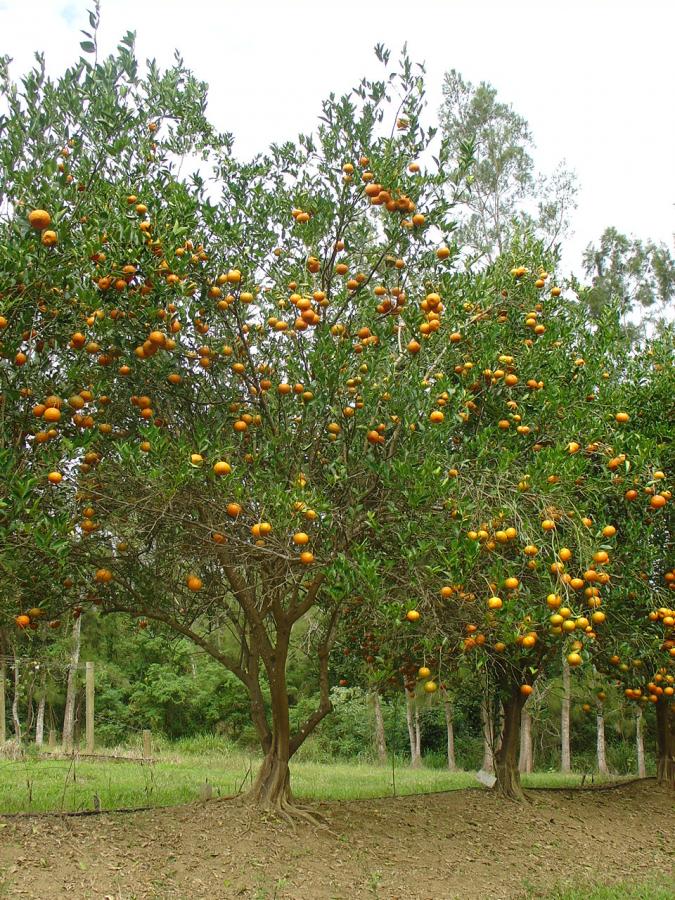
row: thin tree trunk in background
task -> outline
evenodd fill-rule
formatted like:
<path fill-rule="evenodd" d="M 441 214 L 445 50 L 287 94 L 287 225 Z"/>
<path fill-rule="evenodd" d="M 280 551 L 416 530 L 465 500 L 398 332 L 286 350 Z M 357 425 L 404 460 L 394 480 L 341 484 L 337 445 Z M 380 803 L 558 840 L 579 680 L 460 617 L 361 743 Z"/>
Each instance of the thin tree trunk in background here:
<path fill-rule="evenodd" d="M 46 692 L 46 671 L 44 668 L 41 673 L 40 684 L 39 700 L 36 720 L 35 739 L 36 746 L 42 746 L 44 739 L 44 723 Z"/>
<path fill-rule="evenodd" d="M 6 666 L 4 660 L 0 665 L 0 744 L 4 743 L 6 739 L 6 716 L 5 701 L 6 679 Z M 0 645 L 0 652 L 2 652 L 2 648 Z"/>
<path fill-rule="evenodd" d="M 636 745 L 637 767 L 638 777 L 645 778 L 646 776 L 645 752 L 644 745 L 643 718 L 642 709 L 638 707 L 636 711 Z"/>
<path fill-rule="evenodd" d="M 372 692 L 372 699 L 375 723 L 375 737 L 379 763 L 386 764 L 387 760 L 387 749 L 386 745 L 384 721 L 379 694 L 376 690 Z"/>
<path fill-rule="evenodd" d="M 494 773 L 494 753 L 495 749 L 494 742 L 494 723 L 490 711 L 490 705 L 488 697 L 484 697 L 481 703 L 481 717 L 483 733 L 483 746 L 484 750 L 481 770 L 488 773 Z"/>
<path fill-rule="evenodd" d="M 417 752 L 417 747 L 414 717 L 415 695 L 407 689 L 405 689 L 406 697 L 406 716 L 409 738 L 411 758 L 411 766 L 416 769 L 420 764 L 420 759 Z"/>
<path fill-rule="evenodd" d="M 419 709 L 416 696 L 415 698 L 414 707 L 415 733 L 415 740 L 416 754 L 419 761 L 421 764 L 421 729 L 420 724 Z"/>
<path fill-rule="evenodd" d="M 605 727 L 603 702 L 599 700 L 597 702 L 596 726 L 597 732 L 597 762 L 599 775 L 609 775 L 606 756 Z"/>
<path fill-rule="evenodd" d="M 445 690 L 442 690 L 447 733 L 447 751 L 448 769 L 452 771 L 456 770 L 456 763 L 454 737 L 453 705 Z"/>
<path fill-rule="evenodd" d="M 520 773 L 530 774 L 533 769 L 533 756 L 532 733 L 531 727 L 532 723 L 530 714 L 526 706 L 523 706 L 521 713 L 520 740 L 519 769 Z"/>
<path fill-rule="evenodd" d="M 79 661 L 81 638 L 81 617 L 77 617 L 73 624 L 71 647 L 71 656 L 68 674 L 62 740 L 64 751 L 69 752 L 73 749 L 75 705 L 77 690 L 77 670 Z"/>
<path fill-rule="evenodd" d="M 19 715 L 20 672 L 19 661 L 15 647 L 14 652 L 14 692 L 12 706 L 12 715 L 15 737 L 17 742 L 21 743 L 21 727 Z"/>
<path fill-rule="evenodd" d="M 561 773 L 571 773 L 570 723 L 571 691 L 570 668 L 566 658 L 563 658 L 562 667 L 562 675 L 563 691 L 561 715 Z"/>

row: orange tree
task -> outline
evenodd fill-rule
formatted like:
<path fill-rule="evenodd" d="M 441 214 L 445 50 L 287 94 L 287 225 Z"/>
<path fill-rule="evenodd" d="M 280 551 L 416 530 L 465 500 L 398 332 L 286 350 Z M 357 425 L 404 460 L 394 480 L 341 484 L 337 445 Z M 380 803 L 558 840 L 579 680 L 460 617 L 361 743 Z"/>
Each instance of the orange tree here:
<path fill-rule="evenodd" d="M 444 461 L 443 469 L 420 467 L 408 492 L 408 507 L 422 506 L 426 513 L 408 521 L 403 553 L 390 561 L 386 582 L 371 581 L 377 601 L 359 605 L 358 614 L 378 647 L 392 646 L 401 658 L 402 675 L 411 682 L 419 667 L 430 691 L 449 675 L 466 688 L 479 678 L 491 698 L 499 747 L 496 754 L 497 791 L 513 799 L 521 796 L 517 759 L 521 710 L 536 677 L 555 670 L 563 654 L 572 668 L 590 664 L 591 656 L 607 647 L 623 622 L 634 637 L 643 627 L 638 617 L 625 615 L 625 597 L 654 601 L 643 569 L 665 553 L 668 489 L 651 501 L 651 512 L 626 518 L 624 476 L 629 445 L 638 477 L 648 480 L 664 450 L 659 439 L 630 425 L 634 405 L 637 421 L 644 380 L 639 361 L 655 351 L 649 348 L 633 363 L 617 316 L 609 310 L 593 330 L 586 327 L 584 304 L 565 294 L 539 266 L 552 264 L 537 246 L 524 241 L 484 273 L 454 279 L 443 301 L 469 307 L 477 329 L 450 336 L 456 351 L 429 380 L 431 397 L 445 417 L 426 443 L 424 452 Z M 653 372 L 662 423 L 670 375 L 663 364 Z M 385 653 L 379 664 L 391 679 L 391 657 Z M 441 503 L 434 499 L 438 481 L 443 485 Z"/>
<path fill-rule="evenodd" d="M 660 781 L 672 784 L 675 778 L 673 733 L 675 729 L 675 707 L 673 701 L 675 678 L 675 612 L 672 608 L 672 592 L 675 588 L 675 575 L 672 570 L 673 548 L 673 527 L 670 484 L 674 461 L 668 413 L 675 388 L 672 365 L 674 338 L 672 327 L 662 327 L 650 341 L 633 345 L 618 336 L 615 350 L 623 376 L 620 382 L 622 419 L 613 444 L 611 489 L 604 496 L 606 519 L 616 524 L 618 530 L 615 562 L 620 568 L 605 639 L 592 647 L 592 659 L 598 670 L 617 679 L 629 703 L 655 706 L 658 766 L 657 773 Z"/>
<path fill-rule="evenodd" d="M 453 334 L 462 326 L 478 330 L 480 322 L 460 301 L 448 322 L 436 285 L 448 285 L 453 254 L 448 196 L 458 187 L 466 161 L 450 161 L 443 146 L 426 172 L 417 161 L 433 137 L 419 122 L 424 100 L 422 71 L 404 57 L 398 70 L 378 47 L 385 80 L 361 82 L 351 94 L 325 102 L 318 131 L 244 164 L 233 157 L 231 137 L 216 134 L 205 119 L 206 89 L 180 63 L 163 73 L 150 63 L 141 73 L 129 34 L 113 57 L 94 63 L 82 59 L 56 83 L 39 66 L 16 86 L 3 68 L 2 215 L 0 241 L 0 372 L 3 484 L 1 560 L 3 614 L 24 629 L 55 620 L 62 609 L 93 603 L 104 612 L 124 612 L 161 623 L 188 638 L 238 676 L 250 698 L 252 716 L 265 756 L 252 794 L 259 803 L 290 810 L 289 760 L 329 710 L 328 656 L 344 594 L 363 584 L 376 562 L 398 553 L 409 532 L 398 526 L 425 506 L 408 502 L 409 488 L 422 470 L 435 471 L 445 444 L 429 437 L 444 418 L 433 406 L 426 373 L 432 359 L 454 354 Z M 285 673 L 293 628 L 309 616 L 302 641 L 314 651 L 322 696 L 316 711 L 292 733 Z M 179 177 L 178 171 L 194 166 L 195 175 Z"/>

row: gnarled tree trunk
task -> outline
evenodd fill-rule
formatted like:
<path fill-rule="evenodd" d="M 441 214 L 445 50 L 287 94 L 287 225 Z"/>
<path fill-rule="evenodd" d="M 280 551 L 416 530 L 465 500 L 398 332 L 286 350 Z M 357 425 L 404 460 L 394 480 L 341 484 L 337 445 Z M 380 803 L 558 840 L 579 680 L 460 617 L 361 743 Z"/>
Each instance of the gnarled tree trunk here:
<path fill-rule="evenodd" d="M 520 684 L 513 684 L 508 686 L 507 691 L 503 691 L 503 726 L 500 745 L 495 755 L 495 770 L 496 782 L 494 788 L 500 796 L 512 800 L 523 800 L 524 796 L 521 785 L 518 761 L 518 754 L 520 742 L 521 712 L 526 698 L 520 691 Z"/>
<path fill-rule="evenodd" d="M 380 699 L 378 691 L 374 690 L 371 694 L 373 707 L 375 727 L 375 741 L 379 763 L 383 764 L 387 764 L 387 751 L 385 733 L 384 721 Z"/>
<path fill-rule="evenodd" d="M 562 677 L 563 691 L 561 715 L 561 773 L 571 773 L 570 719 L 571 697 L 571 689 L 570 668 L 566 658 L 563 658 L 562 667 Z"/>

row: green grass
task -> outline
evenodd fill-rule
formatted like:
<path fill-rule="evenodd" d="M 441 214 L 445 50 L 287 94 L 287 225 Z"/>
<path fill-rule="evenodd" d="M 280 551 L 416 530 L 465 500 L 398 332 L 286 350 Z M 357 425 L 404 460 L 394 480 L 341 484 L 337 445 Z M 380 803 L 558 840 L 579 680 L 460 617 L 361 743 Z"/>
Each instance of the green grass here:
<path fill-rule="evenodd" d="M 245 754 L 224 744 L 175 745 L 158 750 L 152 763 L 138 759 L 108 760 L 40 758 L 28 755 L 24 760 L 0 759 L 0 813 L 90 810 L 94 808 L 94 796 L 98 797 L 102 809 L 148 806 L 170 806 L 199 800 L 206 780 L 210 783 L 213 797 L 230 795 L 246 789 L 259 764 L 259 756 Z M 299 761 L 291 764 L 294 793 L 300 798 L 315 800 L 349 800 L 393 796 L 391 766 L 379 766 L 356 762 L 321 762 Z M 455 772 L 434 768 L 411 769 L 402 763 L 395 768 L 396 795 L 404 795 L 479 787 L 473 772 Z M 527 787 L 579 786 L 581 775 L 562 776 L 558 774 L 536 773 L 523 779 Z"/>
<path fill-rule="evenodd" d="M 543 894 L 534 890 L 529 892 L 524 896 L 529 900 L 536 898 L 543 900 L 672 900 L 675 896 L 675 877 L 664 876 L 658 880 L 650 880 L 638 883 L 630 883 L 624 882 L 613 885 L 592 884 L 584 886 L 561 886 L 553 891 Z"/>

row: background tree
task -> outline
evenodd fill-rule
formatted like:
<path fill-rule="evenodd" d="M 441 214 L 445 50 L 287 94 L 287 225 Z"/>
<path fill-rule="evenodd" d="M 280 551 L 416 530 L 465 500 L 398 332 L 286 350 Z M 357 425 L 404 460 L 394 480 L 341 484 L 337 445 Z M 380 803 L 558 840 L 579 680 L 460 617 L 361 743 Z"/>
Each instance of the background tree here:
<path fill-rule="evenodd" d="M 597 244 L 589 244 L 584 254 L 583 263 L 586 276 L 591 279 L 590 289 L 585 296 L 595 317 L 608 304 L 618 304 L 624 324 L 637 330 L 646 323 L 668 315 L 668 307 L 675 295 L 675 259 L 665 244 L 626 236 L 612 226 L 604 231 Z"/>
<path fill-rule="evenodd" d="M 445 74 L 443 85 L 443 104 L 439 114 L 442 131 L 449 141 L 453 152 L 458 158 L 472 151 L 474 162 L 471 170 L 470 183 L 458 212 L 459 222 L 456 234 L 459 246 L 474 259 L 492 262 L 501 253 L 506 251 L 517 228 L 527 227 L 551 248 L 562 239 L 567 229 L 577 191 L 575 176 L 561 164 L 550 177 L 537 172 L 533 157 L 534 143 L 527 121 L 509 105 L 498 100 L 496 88 L 483 81 L 477 87 L 467 81 L 454 69 Z"/>

